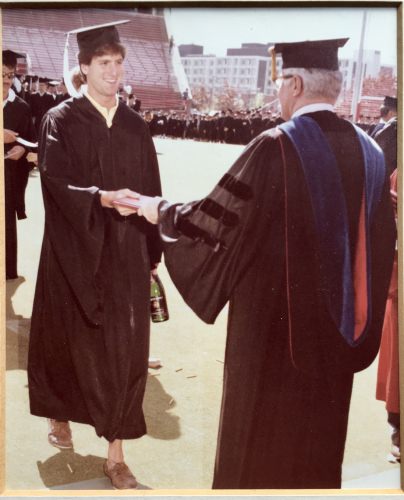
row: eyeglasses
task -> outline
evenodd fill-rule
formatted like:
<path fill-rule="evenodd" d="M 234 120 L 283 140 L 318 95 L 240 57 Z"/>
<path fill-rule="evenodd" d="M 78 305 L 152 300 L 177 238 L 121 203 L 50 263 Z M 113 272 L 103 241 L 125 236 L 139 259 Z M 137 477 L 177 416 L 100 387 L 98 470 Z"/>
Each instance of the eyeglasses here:
<path fill-rule="evenodd" d="M 5 79 L 6 77 L 11 80 L 15 77 L 15 73 L 14 72 L 10 72 L 8 73 L 2 73 L 2 78 Z"/>
<path fill-rule="evenodd" d="M 277 89 L 281 89 L 280 88 L 282 84 L 282 81 L 288 79 L 292 78 L 296 75 L 284 75 L 276 78 L 274 82 Z"/>

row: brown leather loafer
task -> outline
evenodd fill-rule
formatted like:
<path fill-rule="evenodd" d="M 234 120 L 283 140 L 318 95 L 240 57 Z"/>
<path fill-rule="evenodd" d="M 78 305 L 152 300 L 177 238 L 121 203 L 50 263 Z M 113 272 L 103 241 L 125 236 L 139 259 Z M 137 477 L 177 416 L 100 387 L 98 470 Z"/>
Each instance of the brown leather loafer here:
<path fill-rule="evenodd" d="M 69 449 L 73 448 L 72 435 L 70 427 L 68 422 L 64 421 L 60 421 L 53 419 L 48 419 L 48 425 L 49 429 L 48 436 L 48 441 L 51 445 L 60 449 Z"/>
<path fill-rule="evenodd" d="M 127 465 L 123 462 L 115 464 L 112 468 L 108 468 L 106 460 L 103 467 L 104 473 L 110 480 L 114 488 L 119 489 L 135 489 L 138 485 L 136 479 L 132 473 Z"/>

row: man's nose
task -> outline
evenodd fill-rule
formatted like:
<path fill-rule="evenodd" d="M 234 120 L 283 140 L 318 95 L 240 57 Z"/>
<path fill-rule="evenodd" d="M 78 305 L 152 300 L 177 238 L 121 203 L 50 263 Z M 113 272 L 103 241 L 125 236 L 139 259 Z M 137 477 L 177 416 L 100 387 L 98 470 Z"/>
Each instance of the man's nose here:
<path fill-rule="evenodd" d="M 111 76 L 115 76 L 119 75 L 122 69 L 121 65 L 117 63 L 112 63 L 110 67 L 110 72 Z"/>

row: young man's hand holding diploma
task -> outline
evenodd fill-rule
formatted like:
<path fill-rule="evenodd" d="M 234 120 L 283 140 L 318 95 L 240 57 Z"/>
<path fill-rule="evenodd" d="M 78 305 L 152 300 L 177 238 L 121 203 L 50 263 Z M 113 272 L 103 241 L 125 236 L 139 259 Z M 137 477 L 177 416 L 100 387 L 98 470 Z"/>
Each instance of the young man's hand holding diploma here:
<path fill-rule="evenodd" d="M 126 188 L 115 191 L 107 191 L 99 190 L 101 204 L 103 207 L 116 209 L 120 215 L 125 216 L 131 215 L 137 212 L 138 207 L 137 205 L 137 201 L 139 197 L 139 194 L 129 189 Z"/>
<path fill-rule="evenodd" d="M 121 216 L 128 216 L 136 213 L 140 216 L 144 216 L 147 220 L 153 224 L 156 224 L 158 219 L 158 207 L 163 198 L 159 197 L 151 197 L 139 194 L 129 189 L 123 189 L 116 191 L 99 191 L 100 195 L 100 200 L 103 207 L 112 208 L 116 209 Z"/>

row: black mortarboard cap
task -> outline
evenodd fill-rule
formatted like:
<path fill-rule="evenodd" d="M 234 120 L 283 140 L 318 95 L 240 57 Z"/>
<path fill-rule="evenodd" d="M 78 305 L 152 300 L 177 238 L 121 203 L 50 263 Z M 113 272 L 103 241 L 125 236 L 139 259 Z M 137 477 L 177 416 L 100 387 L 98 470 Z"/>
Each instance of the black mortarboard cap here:
<path fill-rule="evenodd" d="M 338 56 L 338 49 L 345 45 L 349 38 L 342 38 L 340 39 L 335 39 L 297 42 L 287 43 L 279 43 L 268 49 L 272 53 L 273 63 L 272 68 L 274 74 L 274 66 L 276 69 L 276 54 L 280 53 L 282 57 L 282 68 L 312 68 L 329 70 L 334 71 L 339 69 Z M 272 78 L 276 80 L 276 75 L 273 74 Z"/>
<path fill-rule="evenodd" d="M 20 58 L 25 58 L 26 56 L 25 54 L 19 53 L 12 50 L 7 49 L 2 51 L 2 61 L 5 66 L 10 67 L 15 67 L 17 64 L 17 59 Z"/>
<path fill-rule="evenodd" d="M 129 20 L 121 20 L 108 23 L 80 28 L 67 32 L 66 40 L 63 59 L 63 77 L 68 91 L 71 96 L 76 97 L 82 95 L 74 87 L 70 79 L 69 60 L 68 51 L 70 34 L 76 34 L 79 50 L 89 50 L 90 52 L 94 52 L 100 47 L 120 42 L 119 34 L 116 26 L 122 24 L 129 22 Z"/>
<path fill-rule="evenodd" d="M 397 110 L 397 97 L 385 96 L 383 104 L 386 107 L 390 109 Z"/>
<path fill-rule="evenodd" d="M 129 20 L 121 20 L 108 23 L 81 28 L 69 31 L 69 34 L 76 34 L 79 50 L 95 50 L 100 47 L 107 44 L 120 43 L 119 33 L 116 27 L 118 25 L 129 22 Z"/>
<path fill-rule="evenodd" d="M 45 77 L 39 77 L 39 83 L 44 83 L 49 84 L 49 79 Z"/>

